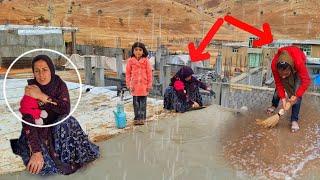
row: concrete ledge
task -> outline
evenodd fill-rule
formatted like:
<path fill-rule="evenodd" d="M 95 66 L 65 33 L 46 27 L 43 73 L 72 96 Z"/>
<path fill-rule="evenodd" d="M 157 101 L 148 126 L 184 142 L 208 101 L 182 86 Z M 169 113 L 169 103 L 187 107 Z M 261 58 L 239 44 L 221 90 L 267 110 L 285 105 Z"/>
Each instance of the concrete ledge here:
<path fill-rule="evenodd" d="M 241 81 L 245 79 L 250 75 L 257 73 L 262 70 L 262 67 L 259 67 L 255 68 L 249 70 L 251 71 L 244 73 L 243 73 L 235 77 L 231 78 L 230 82 L 232 83 L 236 83 Z"/>
<path fill-rule="evenodd" d="M 247 53 L 262 54 L 262 48 L 248 48 L 247 51 Z"/>

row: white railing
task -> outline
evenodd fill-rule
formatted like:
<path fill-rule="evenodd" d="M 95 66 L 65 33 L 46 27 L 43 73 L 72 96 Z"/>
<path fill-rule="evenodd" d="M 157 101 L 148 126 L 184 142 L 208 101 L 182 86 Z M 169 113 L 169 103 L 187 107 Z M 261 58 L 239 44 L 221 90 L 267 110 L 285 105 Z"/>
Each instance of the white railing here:
<path fill-rule="evenodd" d="M 320 66 L 320 58 L 316 58 L 308 57 L 307 59 L 307 63 L 310 64 L 319 64 Z"/>

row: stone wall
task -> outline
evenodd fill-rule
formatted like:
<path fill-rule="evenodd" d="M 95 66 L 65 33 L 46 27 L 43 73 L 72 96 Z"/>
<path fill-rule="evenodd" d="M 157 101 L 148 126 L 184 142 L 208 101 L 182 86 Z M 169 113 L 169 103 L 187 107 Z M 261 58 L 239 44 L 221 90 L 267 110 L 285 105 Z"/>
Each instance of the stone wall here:
<path fill-rule="evenodd" d="M 248 109 L 264 108 L 272 104 L 271 103 L 272 97 L 274 93 L 274 88 L 261 87 L 239 84 L 219 83 L 215 82 L 212 84 L 212 88 L 216 93 L 217 98 L 213 102 L 222 106 L 235 109 L 239 109 L 244 106 L 248 107 Z M 304 95 L 303 99 L 308 99 L 308 102 L 313 101 L 320 101 L 320 93 L 315 93 L 308 92 Z"/>
<path fill-rule="evenodd" d="M 11 61 L 4 64 L 10 64 L 15 58 L 28 51 L 34 49 L 41 48 L 45 48 L 55 50 L 65 54 L 65 47 L 63 38 L 63 34 L 54 34 L 32 35 L 19 35 L 15 29 L 10 31 L 0 31 L 0 65 L 2 65 L 2 61 Z M 43 53 L 49 55 L 52 59 L 56 59 L 60 56 L 50 53 Z M 25 57 L 33 57 L 39 54 L 39 52 L 35 52 L 26 55 Z M 26 65 L 29 65 L 29 62 L 26 62 Z"/>
<path fill-rule="evenodd" d="M 76 46 L 77 52 L 78 54 L 83 55 L 94 55 L 110 57 L 116 57 L 117 54 L 122 54 L 124 55 L 124 59 L 127 59 L 129 56 L 131 50 L 130 49 L 114 48 L 98 46 L 88 45 L 78 45 Z"/>
<path fill-rule="evenodd" d="M 230 82 L 232 83 L 239 84 L 245 84 L 255 86 L 262 86 L 263 78 L 263 72 L 261 67 L 252 69 L 247 73 L 243 73 L 237 76 L 232 78 Z"/>

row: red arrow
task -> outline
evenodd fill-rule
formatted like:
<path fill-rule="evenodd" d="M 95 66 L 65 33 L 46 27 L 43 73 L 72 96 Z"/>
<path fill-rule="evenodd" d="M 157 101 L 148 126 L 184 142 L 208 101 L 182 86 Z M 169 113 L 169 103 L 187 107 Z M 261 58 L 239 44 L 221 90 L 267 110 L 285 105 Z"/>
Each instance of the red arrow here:
<path fill-rule="evenodd" d="M 210 54 L 208 52 L 203 54 L 203 51 L 210 42 L 215 34 L 223 23 L 224 20 L 221 18 L 219 18 L 211 28 L 203 40 L 200 44 L 198 48 L 196 50 L 194 43 L 192 42 L 188 44 L 189 53 L 191 60 L 191 61 L 195 62 L 196 61 L 200 61 L 205 60 L 210 58 Z"/>
<path fill-rule="evenodd" d="M 227 15 L 224 18 L 224 20 L 231 24 L 252 34 L 258 37 L 259 37 L 259 39 L 253 41 L 253 47 L 259 47 L 263 45 L 271 43 L 273 40 L 273 38 L 270 27 L 268 23 L 264 23 L 263 26 L 263 31 L 261 31 L 250 25 L 244 22 L 242 22 L 231 16 Z"/>

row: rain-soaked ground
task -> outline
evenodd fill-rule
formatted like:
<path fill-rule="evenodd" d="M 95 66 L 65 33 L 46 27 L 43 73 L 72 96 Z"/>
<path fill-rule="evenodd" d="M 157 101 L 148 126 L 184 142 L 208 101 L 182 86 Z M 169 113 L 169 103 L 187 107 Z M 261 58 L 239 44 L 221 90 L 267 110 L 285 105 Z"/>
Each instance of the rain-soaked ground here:
<path fill-rule="evenodd" d="M 300 131 L 296 133 L 291 133 L 290 130 L 289 116 L 283 118 L 275 129 L 263 129 L 252 123 L 253 119 L 261 117 L 262 108 L 247 114 L 248 115 L 238 118 L 237 122 L 230 124 L 234 127 L 229 126 L 230 133 L 226 133 L 223 140 L 224 154 L 230 165 L 240 171 L 251 176 L 259 177 L 263 177 L 271 179 L 289 179 L 293 178 L 304 179 L 320 179 L 320 123 L 320 103 L 319 98 L 309 97 L 303 99 L 300 121 Z"/>
<path fill-rule="evenodd" d="M 142 127 L 139 127 L 99 144 L 101 151 L 101 158 L 73 175 L 65 176 L 54 176 L 50 178 L 57 179 L 132 179 L 158 179 L 162 180 L 175 179 L 196 179 L 200 180 L 213 179 L 255 179 L 319 179 L 320 175 L 320 133 L 319 121 L 320 123 L 319 102 L 311 99 L 303 102 L 301 125 L 301 130 L 294 134 L 289 131 L 289 122 L 284 118 L 275 129 L 265 130 L 255 125 L 254 119 L 258 117 L 265 117 L 263 109 L 257 109 L 244 114 L 237 113 L 214 105 L 204 109 L 181 114 L 162 120 L 157 120 Z M 33 179 L 37 177 L 24 172 L 0 176 L 0 179 Z"/>

